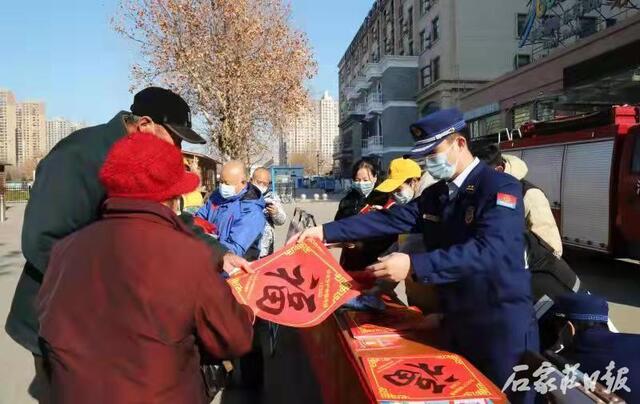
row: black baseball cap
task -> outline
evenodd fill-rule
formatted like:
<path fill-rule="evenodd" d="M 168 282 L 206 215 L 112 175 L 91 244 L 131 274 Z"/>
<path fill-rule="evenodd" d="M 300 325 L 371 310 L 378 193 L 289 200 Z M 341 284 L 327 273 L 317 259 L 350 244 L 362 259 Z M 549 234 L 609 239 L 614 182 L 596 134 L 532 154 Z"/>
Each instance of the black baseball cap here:
<path fill-rule="evenodd" d="M 199 135 L 192 129 L 191 114 L 189 106 L 183 98 L 170 90 L 157 87 L 148 87 L 135 94 L 133 103 L 131 106 L 131 112 L 138 116 L 149 116 L 154 122 L 163 126 L 176 136 L 190 143 L 199 144 L 205 144 L 206 140 Z"/>

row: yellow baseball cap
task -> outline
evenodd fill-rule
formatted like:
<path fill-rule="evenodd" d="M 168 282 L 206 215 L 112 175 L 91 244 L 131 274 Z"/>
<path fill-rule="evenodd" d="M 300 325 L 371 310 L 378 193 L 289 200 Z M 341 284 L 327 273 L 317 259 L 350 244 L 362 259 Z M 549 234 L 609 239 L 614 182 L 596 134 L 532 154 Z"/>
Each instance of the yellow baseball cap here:
<path fill-rule="evenodd" d="M 375 190 L 388 193 L 394 191 L 410 178 L 420 178 L 422 174 L 420 166 L 414 161 L 410 159 L 398 158 L 391 161 L 389 168 L 389 177 L 379 185 Z"/>

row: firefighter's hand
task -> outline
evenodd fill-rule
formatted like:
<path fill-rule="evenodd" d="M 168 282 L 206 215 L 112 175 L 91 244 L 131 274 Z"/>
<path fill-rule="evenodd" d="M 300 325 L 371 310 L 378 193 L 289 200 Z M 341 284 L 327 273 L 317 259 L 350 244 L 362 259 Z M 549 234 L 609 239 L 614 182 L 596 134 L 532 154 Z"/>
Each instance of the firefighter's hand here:
<path fill-rule="evenodd" d="M 395 282 L 399 282 L 406 279 L 408 277 L 411 267 L 411 263 L 409 255 L 401 253 L 391 253 L 393 254 L 378 258 L 379 262 L 369 266 L 366 269 L 372 273 L 377 278 L 388 280 Z"/>
<path fill-rule="evenodd" d="M 288 240 L 287 244 L 289 243 L 296 242 L 300 243 L 304 241 L 309 238 L 315 238 L 321 241 L 324 239 L 324 234 L 322 226 L 315 226 L 317 227 L 312 227 L 305 230 L 293 236 Z"/>
<path fill-rule="evenodd" d="M 223 257 L 223 270 L 231 277 L 237 275 L 243 271 L 247 273 L 253 273 L 254 271 L 251 267 L 248 261 L 241 257 L 230 252 L 227 252 Z"/>

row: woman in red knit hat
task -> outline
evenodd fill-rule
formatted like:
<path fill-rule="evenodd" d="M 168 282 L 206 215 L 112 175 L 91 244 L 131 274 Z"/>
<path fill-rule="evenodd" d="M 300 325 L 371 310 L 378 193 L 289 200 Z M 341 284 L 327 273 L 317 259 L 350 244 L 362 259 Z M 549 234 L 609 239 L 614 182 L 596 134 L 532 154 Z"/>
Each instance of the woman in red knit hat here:
<path fill-rule="evenodd" d="M 199 364 L 201 353 L 220 359 L 239 357 L 251 348 L 253 315 L 249 309 L 237 303 L 229 288 L 216 271 L 221 260 L 178 219 L 175 213 L 180 195 L 193 191 L 200 183 L 197 175 L 185 171 L 180 149 L 150 134 L 136 133 L 120 139 L 109 152 L 99 175 L 109 197 L 104 204 L 102 219 L 63 239 L 55 245 L 38 299 L 41 343 L 50 374 L 50 403 L 110 403 L 133 402 L 158 403 L 208 403 Z"/>

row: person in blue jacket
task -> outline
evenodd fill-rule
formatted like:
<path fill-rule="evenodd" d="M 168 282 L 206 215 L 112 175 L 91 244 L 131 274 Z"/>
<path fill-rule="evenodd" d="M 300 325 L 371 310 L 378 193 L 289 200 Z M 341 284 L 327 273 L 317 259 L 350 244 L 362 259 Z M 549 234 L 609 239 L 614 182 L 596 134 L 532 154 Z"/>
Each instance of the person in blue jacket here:
<path fill-rule="evenodd" d="M 233 160 L 228 162 L 223 166 L 221 176 L 221 184 L 212 194 L 208 201 L 196 212 L 196 216 L 208 221 L 216 226 L 216 234 L 220 243 L 234 253 L 249 260 L 256 260 L 259 255 L 259 241 L 266 223 L 263 211 L 265 207 L 265 202 L 259 189 L 248 182 L 246 169 L 243 162 Z"/>
<path fill-rule="evenodd" d="M 415 143 L 411 157 L 425 159 L 426 169 L 438 182 L 425 190 L 420 197 L 405 205 L 396 205 L 387 210 L 349 218 L 306 230 L 297 237 L 298 242 L 312 236 L 330 242 L 349 241 L 412 232 L 422 232 L 426 253 L 391 253 L 367 268 L 377 277 L 398 282 L 410 276 L 417 282 L 436 285 L 442 315 L 441 328 L 445 336 L 446 348 L 466 357 L 499 387 L 503 387 L 526 350 L 538 351 L 538 332 L 531 299 L 530 274 L 525 270 L 524 253 L 524 222 L 522 188 L 515 178 L 496 171 L 472 156 L 468 146 L 468 131 L 462 115 L 456 108 L 439 111 L 420 120 L 410 127 Z M 534 396 L 531 392 L 514 394 L 508 391 L 511 402 L 533 402 Z"/>
<path fill-rule="evenodd" d="M 608 315 L 609 309 L 607 301 L 601 297 L 584 293 L 569 293 L 558 298 L 554 306 L 551 310 L 557 321 L 556 327 L 560 336 L 559 342 L 563 345 L 559 354 L 574 364 L 580 363 L 578 370 L 592 377 L 598 372 L 597 381 L 611 392 L 621 397 L 628 403 L 640 403 L 640 335 L 611 332 L 608 327 Z M 610 378 L 606 377 L 607 368 L 613 360 Z"/>

